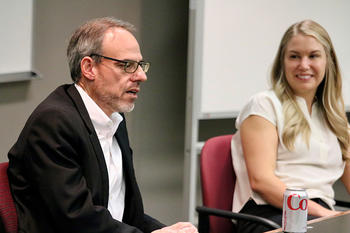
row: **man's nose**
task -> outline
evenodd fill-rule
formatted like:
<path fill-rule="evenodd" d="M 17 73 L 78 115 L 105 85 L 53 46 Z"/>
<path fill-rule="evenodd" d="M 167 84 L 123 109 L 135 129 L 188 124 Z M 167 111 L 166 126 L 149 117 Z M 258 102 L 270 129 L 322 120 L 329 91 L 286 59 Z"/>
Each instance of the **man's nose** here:
<path fill-rule="evenodd" d="M 133 81 L 143 82 L 147 81 L 147 76 L 145 72 L 143 70 L 141 66 L 138 66 L 138 68 L 135 72 L 132 78 Z"/>

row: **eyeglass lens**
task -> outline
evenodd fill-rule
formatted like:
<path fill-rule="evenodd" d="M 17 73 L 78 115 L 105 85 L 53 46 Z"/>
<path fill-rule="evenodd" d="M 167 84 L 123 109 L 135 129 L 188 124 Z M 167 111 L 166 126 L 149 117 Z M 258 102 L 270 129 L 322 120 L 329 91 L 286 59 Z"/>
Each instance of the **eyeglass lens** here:
<path fill-rule="evenodd" d="M 146 62 L 127 61 L 125 64 L 124 68 L 126 72 L 130 73 L 134 73 L 137 70 L 138 66 L 139 65 L 140 65 L 143 71 L 146 72 L 148 71 L 150 64 Z"/>

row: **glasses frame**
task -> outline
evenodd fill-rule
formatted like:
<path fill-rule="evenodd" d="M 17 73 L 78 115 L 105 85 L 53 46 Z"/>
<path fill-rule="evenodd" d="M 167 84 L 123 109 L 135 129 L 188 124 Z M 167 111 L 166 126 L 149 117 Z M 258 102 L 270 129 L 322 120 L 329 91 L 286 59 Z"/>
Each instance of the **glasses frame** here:
<path fill-rule="evenodd" d="M 101 57 L 106 59 L 109 60 L 110 60 L 125 64 L 124 65 L 123 68 L 126 73 L 135 73 L 138 68 L 139 65 L 146 74 L 149 69 L 150 65 L 150 63 L 149 62 L 141 61 L 138 62 L 133 60 L 121 60 L 114 58 L 108 57 L 100 54 L 92 53 L 90 56 L 90 57 L 95 56 Z M 127 70 L 130 64 L 131 63 L 137 63 L 137 65 L 135 69 L 133 71 Z"/>

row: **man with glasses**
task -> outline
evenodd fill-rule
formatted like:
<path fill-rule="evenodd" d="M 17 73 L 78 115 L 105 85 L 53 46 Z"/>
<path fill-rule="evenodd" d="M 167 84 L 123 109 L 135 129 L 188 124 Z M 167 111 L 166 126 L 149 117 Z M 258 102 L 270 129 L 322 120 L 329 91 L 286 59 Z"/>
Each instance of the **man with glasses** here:
<path fill-rule="evenodd" d="M 141 195 L 135 177 L 132 161 L 132 151 L 130 147 L 123 113 L 132 111 L 140 89 L 140 84 L 147 80 L 146 73 L 151 64 L 143 60 L 138 43 L 132 33 L 134 27 L 128 23 L 112 18 L 100 18 L 89 21 L 76 30 L 72 36 L 67 49 L 67 54 L 71 74 L 74 84 L 60 86 L 43 101 L 31 115 L 17 141 L 8 154 L 9 160 L 8 174 L 18 216 L 20 232 L 37 233 L 69 232 L 96 233 L 140 233 L 144 232 L 165 233 L 194 233 L 198 231 L 191 223 L 178 223 L 167 227 L 144 213 Z"/>

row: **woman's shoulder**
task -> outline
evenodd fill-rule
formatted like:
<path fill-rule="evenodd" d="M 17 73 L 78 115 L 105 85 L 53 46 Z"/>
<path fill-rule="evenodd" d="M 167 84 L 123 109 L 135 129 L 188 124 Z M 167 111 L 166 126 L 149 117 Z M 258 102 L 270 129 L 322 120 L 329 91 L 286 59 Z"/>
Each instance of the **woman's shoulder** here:
<path fill-rule="evenodd" d="M 251 115 L 255 115 L 260 116 L 268 120 L 274 124 L 276 124 L 276 119 L 282 110 L 281 104 L 278 98 L 273 90 L 267 90 L 255 94 L 251 96 L 247 103 L 243 108 L 239 115 L 238 120 L 238 124 L 242 123 L 245 119 Z"/>
<path fill-rule="evenodd" d="M 254 106 L 256 105 L 266 107 L 273 105 L 273 106 L 280 105 L 280 101 L 273 90 L 267 90 L 255 94 L 252 96 L 251 96 L 246 105 L 247 106 Z"/>

